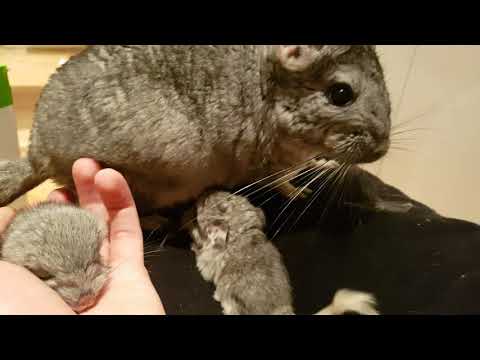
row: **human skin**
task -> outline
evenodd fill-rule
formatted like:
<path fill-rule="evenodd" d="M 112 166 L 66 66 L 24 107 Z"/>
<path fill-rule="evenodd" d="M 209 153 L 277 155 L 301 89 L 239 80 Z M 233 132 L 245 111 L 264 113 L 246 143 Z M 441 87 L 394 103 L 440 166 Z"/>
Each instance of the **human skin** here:
<path fill-rule="evenodd" d="M 102 169 L 98 163 L 91 159 L 79 159 L 74 163 L 72 171 L 80 206 L 107 222 L 109 226 L 109 235 L 102 245 L 101 253 L 104 260 L 113 270 L 107 286 L 94 306 L 81 315 L 164 315 L 165 313 L 161 300 L 152 283 L 144 263 L 143 239 L 136 207 L 127 183 L 121 174 L 111 169 Z M 3 295 L 0 304 L 0 314 L 25 315 L 72 315 L 76 313 L 51 289 L 26 269 L 0 260 L 0 289 Z M 0 208 L 0 235 L 15 216 L 14 210 L 10 208 Z M 59 202 L 70 202 L 72 197 L 65 189 L 58 189 L 49 195 L 48 200 Z"/>

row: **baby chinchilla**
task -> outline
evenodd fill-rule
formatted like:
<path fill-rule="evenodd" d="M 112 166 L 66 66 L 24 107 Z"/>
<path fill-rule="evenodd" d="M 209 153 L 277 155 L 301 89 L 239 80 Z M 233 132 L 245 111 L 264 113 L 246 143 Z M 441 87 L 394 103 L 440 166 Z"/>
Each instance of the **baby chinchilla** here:
<path fill-rule="evenodd" d="M 209 188 L 220 187 L 226 189 L 247 184 L 316 157 L 343 162 L 358 163 L 373 161 L 383 156 L 389 148 L 390 120 L 390 102 L 381 66 L 374 47 L 366 45 L 102 45 L 90 47 L 73 57 L 52 76 L 43 90 L 37 105 L 28 158 L 14 161 L 0 161 L 0 206 L 5 205 L 48 178 L 74 189 L 71 173 L 72 163 L 80 157 L 89 157 L 118 170 L 126 177 L 141 213 L 194 199 Z"/>
<path fill-rule="evenodd" d="M 46 202 L 26 209 L 20 210 L 5 232 L 0 235 L 0 254 L 2 260 L 27 268 L 61 296 L 65 302 L 77 312 L 81 312 L 90 307 L 96 302 L 108 279 L 109 268 L 103 264 L 100 254 L 100 247 L 107 234 L 106 224 L 96 218 L 93 214 L 72 205 Z"/>
<path fill-rule="evenodd" d="M 263 231 L 265 220 L 263 212 L 249 203 L 247 199 L 224 192 L 213 192 L 201 197 L 196 204 L 197 223 L 189 226 L 194 242 L 191 249 L 196 253 L 197 266 L 203 278 L 214 283 L 216 287 L 214 297 L 221 305 L 225 315 L 294 315 L 292 292 L 287 271 L 283 263 L 281 255 L 272 243 L 268 241 Z M 374 297 L 370 294 L 346 289 L 342 289 L 337 292 L 331 304 L 320 311 L 315 315 L 341 315 L 351 312 L 363 315 L 372 315 L 376 314 Z"/>
<path fill-rule="evenodd" d="M 288 275 L 279 252 L 266 238 L 263 232 L 265 219 L 262 211 L 254 207 L 243 197 L 233 196 L 223 192 L 216 192 L 199 199 L 196 206 L 197 216 L 197 225 L 191 227 L 191 233 L 194 240 L 192 249 L 196 254 L 197 266 L 203 278 L 214 283 L 216 287 L 214 298 L 221 303 L 225 315 L 268 315 L 293 314 L 291 291 Z"/>

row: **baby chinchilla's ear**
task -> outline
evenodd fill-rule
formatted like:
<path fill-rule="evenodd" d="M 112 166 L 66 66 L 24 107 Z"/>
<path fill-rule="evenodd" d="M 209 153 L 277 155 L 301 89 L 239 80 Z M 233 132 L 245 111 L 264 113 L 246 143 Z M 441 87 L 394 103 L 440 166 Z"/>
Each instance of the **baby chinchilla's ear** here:
<path fill-rule="evenodd" d="M 276 45 L 271 48 L 271 54 L 275 59 L 279 63 L 287 70 L 293 72 L 302 72 L 307 70 L 314 64 L 327 57 L 334 58 L 348 51 L 352 47 L 348 45 Z"/>
<path fill-rule="evenodd" d="M 266 226 L 266 218 L 264 213 L 262 209 L 258 208 L 254 210 L 256 210 L 256 213 L 260 221 L 262 228 Z"/>

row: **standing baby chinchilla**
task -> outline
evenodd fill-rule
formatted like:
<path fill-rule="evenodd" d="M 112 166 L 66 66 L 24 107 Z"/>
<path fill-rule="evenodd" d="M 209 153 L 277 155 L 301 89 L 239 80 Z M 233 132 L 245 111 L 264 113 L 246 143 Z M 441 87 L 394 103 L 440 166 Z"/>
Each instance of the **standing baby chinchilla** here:
<path fill-rule="evenodd" d="M 73 189 L 71 170 L 73 162 L 80 157 L 90 157 L 123 173 L 131 187 L 140 211 L 143 215 L 153 209 L 167 207 L 196 198 L 207 189 L 218 186 L 228 188 L 246 184 L 315 157 L 357 163 L 373 161 L 383 156 L 389 148 L 390 120 L 390 103 L 381 67 L 373 45 L 249 45 L 139 46 L 92 46 L 72 58 L 53 75 L 44 89 L 37 105 L 28 158 L 16 161 L 0 161 L 0 206 L 5 205 L 48 178 Z"/>
<path fill-rule="evenodd" d="M 280 253 L 264 234 L 265 218 L 262 210 L 253 206 L 247 199 L 224 192 L 213 192 L 200 197 L 194 208 L 196 222 L 188 226 L 193 239 L 192 249 L 196 255 L 196 264 L 203 278 L 214 283 L 215 289 L 214 298 L 222 305 L 224 315 L 294 315 L 293 302 L 289 277 Z M 317 315 L 342 315 L 350 312 L 362 315 L 377 315 L 375 298 L 371 294 L 345 289 L 336 292 L 332 303 L 317 313 Z"/>

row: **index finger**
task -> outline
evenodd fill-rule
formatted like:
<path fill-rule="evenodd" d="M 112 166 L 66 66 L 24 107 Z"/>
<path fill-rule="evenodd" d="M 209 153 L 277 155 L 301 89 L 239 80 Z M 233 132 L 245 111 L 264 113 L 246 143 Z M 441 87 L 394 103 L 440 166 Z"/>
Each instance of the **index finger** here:
<path fill-rule="evenodd" d="M 107 211 L 110 222 L 110 258 L 112 263 L 118 263 L 127 260 L 133 260 L 143 264 L 143 237 L 140 225 L 138 214 L 132 194 L 126 181 L 120 173 L 112 169 L 105 169 L 98 172 L 95 178 L 95 185 L 99 194 L 102 199 Z"/>
<path fill-rule="evenodd" d="M 79 201 L 81 207 L 90 211 L 104 220 L 108 220 L 108 215 L 102 200 L 96 189 L 94 182 L 95 176 L 101 169 L 101 167 L 94 159 L 82 158 L 75 162 L 72 168 L 72 173 Z"/>

